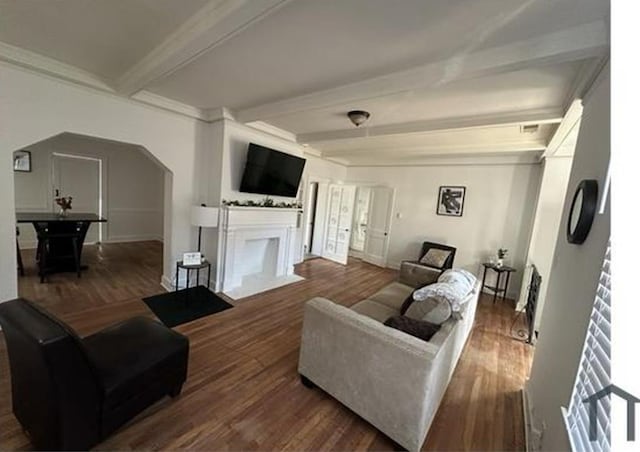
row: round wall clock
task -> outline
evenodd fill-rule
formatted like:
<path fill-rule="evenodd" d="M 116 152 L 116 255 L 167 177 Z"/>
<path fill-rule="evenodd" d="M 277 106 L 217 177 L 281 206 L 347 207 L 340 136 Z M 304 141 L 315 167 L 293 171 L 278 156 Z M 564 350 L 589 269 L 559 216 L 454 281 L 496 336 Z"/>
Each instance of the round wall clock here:
<path fill-rule="evenodd" d="M 590 231 L 595 215 L 597 209 L 598 193 L 598 184 L 597 180 L 588 180 L 586 179 L 581 181 L 576 190 L 574 195 L 569 214 L 567 225 L 567 239 L 569 243 L 576 244 L 582 244 L 586 239 Z"/>

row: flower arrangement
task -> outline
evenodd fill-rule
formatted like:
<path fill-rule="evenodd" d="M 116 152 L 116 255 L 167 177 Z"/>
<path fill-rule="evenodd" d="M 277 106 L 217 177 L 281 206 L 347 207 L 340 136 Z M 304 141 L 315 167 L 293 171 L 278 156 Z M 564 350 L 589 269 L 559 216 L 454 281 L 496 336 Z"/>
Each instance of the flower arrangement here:
<path fill-rule="evenodd" d="M 290 202 L 292 203 L 281 202 L 277 203 L 272 199 L 268 197 L 261 201 L 246 200 L 248 201 L 228 200 L 223 200 L 222 202 L 223 206 L 255 207 L 282 208 L 290 208 L 301 209 L 303 205 L 299 202 Z"/>
<path fill-rule="evenodd" d="M 71 210 L 72 208 L 71 203 L 72 205 L 72 198 L 73 197 L 70 196 L 66 197 L 59 197 L 55 198 L 56 205 L 57 204 L 60 208 L 60 214 L 61 216 L 65 216 L 67 212 L 67 210 Z"/>
<path fill-rule="evenodd" d="M 504 248 L 499 248 L 501 249 L 498 249 L 497 255 L 499 259 L 504 259 L 506 256 L 508 252 L 508 249 Z"/>

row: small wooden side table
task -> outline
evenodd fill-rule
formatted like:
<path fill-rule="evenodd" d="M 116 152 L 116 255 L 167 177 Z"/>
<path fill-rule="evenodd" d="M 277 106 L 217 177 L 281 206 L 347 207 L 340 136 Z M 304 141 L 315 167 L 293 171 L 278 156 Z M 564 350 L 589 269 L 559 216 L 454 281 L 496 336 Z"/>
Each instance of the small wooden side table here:
<path fill-rule="evenodd" d="M 195 270 L 197 275 L 196 286 L 199 284 L 199 271 L 205 268 L 208 270 L 207 283 L 207 289 L 211 288 L 210 287 L 211 267 L 211 263 L 205 259 L 201 264 L 191 265 L 185 265 L 182 260 L 177 262 L 176 267 L 176 274 L 175 291 L 179 291 L 179 270 L 182 269 L 186 270 L 187 275 L 186 280 L 186 289 L 189 289 L 190 279 L 190 271 Z"/>
<path fill-rule="evenodd" d="M 505 301 L 507 292 L 511 273 L 517 271 L 515 268 L 503 265 L 502 266 L 498 266 L 492 263 L 483 263 L 484 270 L 483 274 L 482 285 L 482 289 L 487 288 L 493 291 L 493 301 L 495 304 L 498 294 L 502 293 L 502 300 Z M 491 286 L 485 284 L 487 269 L 490 269 L 496 272 L 497 274 L 495 287 Z M 506 276 L 504 286 L 505 287 L 501 287 L 501 280 L 504 273 Z"/>

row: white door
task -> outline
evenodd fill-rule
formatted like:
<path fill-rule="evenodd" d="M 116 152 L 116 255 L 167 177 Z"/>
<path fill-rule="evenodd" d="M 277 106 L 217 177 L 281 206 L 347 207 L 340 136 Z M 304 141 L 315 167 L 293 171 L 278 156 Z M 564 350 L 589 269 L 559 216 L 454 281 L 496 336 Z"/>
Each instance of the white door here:
<path fill-rule="evenodd" d="M 345 265 L 346 265 L 348 258 L 354 204 L 355 200 L 356 186 L 329 185 L 329 198 L 327 212 L 327 224 L 323 250 L 323 257 Z"/>
<path fill-rule="evenodd" d="M 390 228 L 394 194 L 394 190 L 386 187 L 376 187 L 371 189 L 371 195 L 369 209 L 369 215 L 367 225 L 363 256 L 363 260 L 372 264 L 383 267 L 386 266 L 389 243 L 389 234 Z"/>
<path fill-rule="evenodd" d="M 92 213 L 100 215 L 100 160 L 83 157 L 58 154 L 53 154 L 53 165 L 54 197 L 72 197 L 72 206 L 71 213 Z M 86 242 L 91 243 L 101 241 L 100 224 L 93 223 L 87 233 Z M 53 207 L 57 209 L 57 204 Z"/>

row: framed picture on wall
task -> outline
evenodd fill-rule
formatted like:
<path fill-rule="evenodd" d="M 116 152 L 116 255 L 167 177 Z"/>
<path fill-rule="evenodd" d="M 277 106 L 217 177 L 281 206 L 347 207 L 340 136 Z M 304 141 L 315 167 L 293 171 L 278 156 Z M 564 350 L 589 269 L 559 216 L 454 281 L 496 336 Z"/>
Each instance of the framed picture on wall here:
<path fill-rule="evenodd" d="M 14 167 L 14 171 L 19 172 L 31 172 L 31 155 L 30 151 L 22 150 L 20 151 L 15 151 L 13 155 Z"/>
<path fill-rule="evenodd" d="M 463 213 L 463 209 L 466 191 L 466 187 L 460 186 L 440 186 L 439 191 L 437 210 L 437 214 L 440 215 L 461 217 Z"/>

